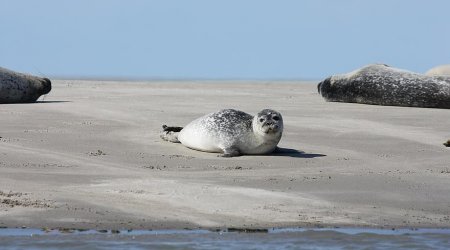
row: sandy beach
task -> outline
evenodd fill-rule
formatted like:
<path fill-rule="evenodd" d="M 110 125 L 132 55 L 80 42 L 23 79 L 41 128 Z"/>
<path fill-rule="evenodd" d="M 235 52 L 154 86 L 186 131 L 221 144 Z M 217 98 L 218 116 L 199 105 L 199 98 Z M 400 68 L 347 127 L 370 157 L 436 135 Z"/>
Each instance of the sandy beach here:
<path fill-rule="evenodd" d="M 348 226 L 363 227 L 423 227 L 450 228 L 450 149 L 442 145 L 450 138 L 450 110 L 380 106 L 325 102 L 317 92 L 316 82 L 280 81 L 185 81 L 121 82 L 68 80 L 53 80 L 53 90 L 38 103 L 0 105 L 0 227 L 126 229 L 240 228 Z M 195 118 L 224 108 L 234 108 L 253 114 L 265 108 L 272 108 L 283 113 L 285 127 L 283 137 L 279 145 L 281 152 L 265 156 L 244 156 L 233 158 L 218 158 L 217 154 L 194 151 L 183 146 L 162 141 L 159 136 L 162 124 L 183 126 Z"/>

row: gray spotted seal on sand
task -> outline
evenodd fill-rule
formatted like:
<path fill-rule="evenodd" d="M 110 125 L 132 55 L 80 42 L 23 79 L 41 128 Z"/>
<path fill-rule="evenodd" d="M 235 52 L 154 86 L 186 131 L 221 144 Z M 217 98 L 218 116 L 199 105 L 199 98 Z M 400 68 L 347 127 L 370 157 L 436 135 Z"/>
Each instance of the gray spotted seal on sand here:
<path fill-rule="evenodd" d="M 42 78 L 30 75 L 20 73 L 16 72 L 0 67 L 0 103 L 27 103 L 34 102 L 42 95 L 49 93 L 51 89 L 51 81 L 47 78 Z"/>
<path fill-rule="evenodd" d="M 164 140 L 176 143 L 180 143 L 189 148 L 201 151 L 222 153 L 218 156 L 231 157 L 241 155 L 258 155 L 271 153 L 276 149 L 277 145 L 281 138 L 283 130 L 283 120 L 281 114 L 275 110 L 267 109 L 262 110 L 255 116 L 233 109 L 225 109 L 214 113 L 208 114 L 191 122 L 184 127 L 169 127 L 163 124 L 163 131 L 160 136 Z"/>
<path fill-rule="evenodd" d="M 431 108 L 450 108 L 450 78 L 442 76 L 428 76 L 390 67 L 386 65 L 378 64 L 367 66 L 346 74 L 331 76 L 318 84 L 318 92 L 328 101 L 382 105 L 397 106 L 424 107 Z"/>
<path fill-rule="evenodd" d="M 437 66 L 429 70 L 425 73 L 425 75 L 432 76 L 446 76 L 450 77 L 450 64 L 446 64 L 448 65 L 443 65 Z"/>

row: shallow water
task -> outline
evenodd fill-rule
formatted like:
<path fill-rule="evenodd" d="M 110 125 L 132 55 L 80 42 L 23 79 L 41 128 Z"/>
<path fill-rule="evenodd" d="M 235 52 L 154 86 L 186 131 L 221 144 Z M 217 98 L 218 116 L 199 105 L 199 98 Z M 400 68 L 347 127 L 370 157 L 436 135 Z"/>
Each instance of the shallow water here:
<path fill-rule="evenodd" d="M 141 249 L 450 249 L 450 230 L 431 229 L 409 230 L 354 229 L 348 229 L 271 229 L 266 232 L 250 233 L 237 232 L 233 230 L 216 232 L 204 230 L 167 230 L 147 231 L 143 230 L 114 232 L 82 231 L 71 231 L 67 233 L 54 230 L 48 232 L 32 229 L 0 229 L 0 249 Z"/>

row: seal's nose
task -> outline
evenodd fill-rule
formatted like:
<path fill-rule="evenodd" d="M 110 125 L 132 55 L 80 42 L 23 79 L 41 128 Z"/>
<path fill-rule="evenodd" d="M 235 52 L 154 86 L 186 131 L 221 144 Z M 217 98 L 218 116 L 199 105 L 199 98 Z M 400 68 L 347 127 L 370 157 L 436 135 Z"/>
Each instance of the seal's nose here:
<path fill-rule="evenodd" d="M 51 82 L 50 79 L 46 78 L 43 78 L 43 83 L 42 81 L 43 87 L 43 94 L 46 94 L 50 92 L 52 88 L 51 86 Z"/>

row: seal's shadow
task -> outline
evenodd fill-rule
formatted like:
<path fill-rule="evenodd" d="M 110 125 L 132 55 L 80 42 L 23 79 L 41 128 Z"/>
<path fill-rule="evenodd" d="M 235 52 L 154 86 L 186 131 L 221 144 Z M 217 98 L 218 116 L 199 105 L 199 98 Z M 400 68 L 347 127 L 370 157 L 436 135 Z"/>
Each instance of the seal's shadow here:
<path fill-rule="evenodd" d="M 43 100 L 45 101 L 37 101 L 34 103 L 69 103 L 73 101 L 47 101 Z"/>
<path fill-rule="evenodd" d="M 287 148 L 283 148 L 277 147 L 275 151 L 271 154 L 269 155 L 276 156 L 286 156 L 298 158 L 310 158 L 323 157 L 327 155 L 319 154 L 305 153 L 305 152 L 294 149 Z"/>
<path fill-rule="evenodd" d="M 73 101 L 36 101 L 34 102 L 26 102 L 10 103 L 0 103 L 0 105 L 28 105 L 39 104 L 43 104 L 60 103 L 70 103 Z"/>

